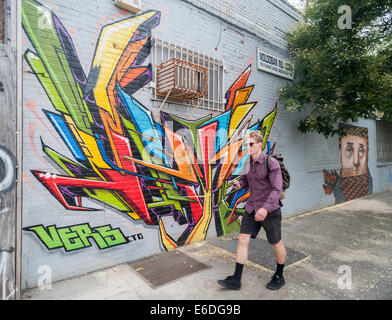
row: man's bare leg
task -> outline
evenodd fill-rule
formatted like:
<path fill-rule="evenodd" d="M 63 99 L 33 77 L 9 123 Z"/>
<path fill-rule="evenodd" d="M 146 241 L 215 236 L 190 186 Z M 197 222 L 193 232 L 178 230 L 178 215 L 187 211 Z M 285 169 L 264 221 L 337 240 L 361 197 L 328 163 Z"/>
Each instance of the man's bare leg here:
<path fill-rule="evenodd" d="M 242 264 L 243 266 L 246 262 L 248 257 L 248 251 L 251 234 L 240 234 L 238 240 L 238 242 L 236 254 L 236 262 Z"/>
<path fill-rule="evenodd" d="M 241 288 L 241 278 L 244 265 L 248 257 L 248 248 L 251 235 L 245 234 L 240 234 L 239 236 L 236 254 L 236 263 L 234 275 L 228 277 L 224 280 L 218 280 L 218 283 L 224 287 L 231 289 L 238 290 Z"/>
<path fill-rule="evenodd" d="M 267 288 L 271 290 L 277 290 L 281 288 L 285 283 L 285 281 L 283 275 L 283 271 L 284 265 L 286 261 L 286 250 L 282 241 L 279 241 L 279 242 L 273 245 L 273 246 L 275 250 L 275 258 L 276 256 L 277 267 L 276 271 L 271 280 L 267 285 Z"/>
<path fill-rule="evenodd" d="M 275 250 L 275 255 L 277 263 L 282 265 L 285 264 L 286 259 L 286 255 L 287 255 L 285 247 L 282 241 L 282 240 L 277 243 L 273 245 L 273 246 Z"/>

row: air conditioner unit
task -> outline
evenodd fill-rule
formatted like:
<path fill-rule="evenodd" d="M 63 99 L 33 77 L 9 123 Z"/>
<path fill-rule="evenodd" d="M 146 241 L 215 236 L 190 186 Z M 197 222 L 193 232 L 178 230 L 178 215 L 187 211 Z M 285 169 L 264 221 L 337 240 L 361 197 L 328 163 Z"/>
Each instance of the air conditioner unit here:
<path fill-rule="evenodd" d="M 142 0 L 115 0 L 115 4 L 116 6 L 134 13 L 137 13 L 142 10 Z"/>
<path fill-rule="evenodd" d="M 168 95 L 169 97 L 184 100 L 192 100 L 207 96 L 208 94 L 208 68 L 175 58 L 174 58 L 157 66 L 157 79 L 156 94 L 162 96 Z"/>

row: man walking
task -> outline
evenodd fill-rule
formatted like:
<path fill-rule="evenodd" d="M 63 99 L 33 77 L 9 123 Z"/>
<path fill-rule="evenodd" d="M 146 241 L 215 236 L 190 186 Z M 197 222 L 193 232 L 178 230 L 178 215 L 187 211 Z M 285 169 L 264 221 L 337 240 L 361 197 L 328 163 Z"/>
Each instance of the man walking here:
<path fill-rule="evenodd" d="M 278 290 L 285 284 L 285 280 L 283 276 L 283 270 L 286 258 L 286 250 L 281 239 L 281 222 L 282 216 L 280 208 L 281 207 L 280 196 L 282 192 L 282 179 L 280 166 L 277 160 L 271 157 L 269 159 L 269 175 L 265 165 L 266 156 L 262 150 L 263 136 L 258 132 L 252 130 L 247 141 L 247 149 L 249 156 L 249 169 L 246 174 L 241 175 L 240 181 L 234 181 L 234 187 L 237 191 L 242 188 L 249 187 L 250 194 L 245 207 L 246 211 L 243 215 L 240 230 L 236 255 L 236 265 L 234 275 L 230 276 L 223 280 L 218 280 L 219 284 L 228 289 L 239 290 L 241 287 L 241 278 L 244 265 L 248 257 L 248 250 L 250 238 L 255 239 L 261 227 L 265 230 L 268 242 L 274 247 L 277 266 L 276 271 L 271 280 L 266 287 L 271 290 Z"/>

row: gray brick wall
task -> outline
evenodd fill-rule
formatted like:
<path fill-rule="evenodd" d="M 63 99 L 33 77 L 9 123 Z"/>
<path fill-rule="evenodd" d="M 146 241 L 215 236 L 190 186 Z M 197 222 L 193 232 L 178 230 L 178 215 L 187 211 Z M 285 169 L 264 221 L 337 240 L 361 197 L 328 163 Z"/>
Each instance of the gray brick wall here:
<path fill-rule="evenodd" d="M 5 4 L 4 0 L 0 0 L 0 43 L 4 43 L 5 23 Z"/>

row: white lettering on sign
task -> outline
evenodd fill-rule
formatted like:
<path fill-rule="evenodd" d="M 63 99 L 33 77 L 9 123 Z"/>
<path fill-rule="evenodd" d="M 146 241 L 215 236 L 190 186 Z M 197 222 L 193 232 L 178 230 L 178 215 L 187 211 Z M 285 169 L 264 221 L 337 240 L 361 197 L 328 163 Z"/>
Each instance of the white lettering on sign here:
<path fill-rule="evenodd" d="M 294 68 L 292 63 L 286 59 L 282 59 L 278 57 L 264 51 L 258 48 L 257 51 L 257 61 L 258 69 L 284 78 L 286 79 L 293 80 L 294 76 Z"/>

